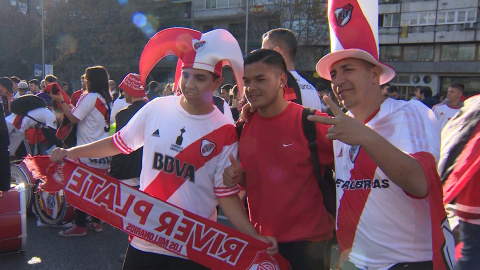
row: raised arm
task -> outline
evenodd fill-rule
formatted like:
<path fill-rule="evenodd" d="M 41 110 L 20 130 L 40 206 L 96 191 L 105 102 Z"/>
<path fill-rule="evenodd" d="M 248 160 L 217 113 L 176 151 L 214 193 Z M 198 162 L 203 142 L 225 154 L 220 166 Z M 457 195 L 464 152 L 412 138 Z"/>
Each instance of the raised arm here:
<path fill-rule="evenodd" d="M 350 145 L 360 145 L 384 173 L 397 185 L 414 196 L 423 197 L 428 194 L 427 182 L 425 174 L 421 165 L 416 159 L 397 148 L 373 130 L 357 120 L 344 114 L 338 106 L 334 104 L 328 96 L 323 99 L 331 109 L 335 117 L 330 118 L 319 116 L 308 116 L 309 120 L 325 124 L 334 125 L 328 130 L 327 139 L 334 140 L 338 140 Z"/>

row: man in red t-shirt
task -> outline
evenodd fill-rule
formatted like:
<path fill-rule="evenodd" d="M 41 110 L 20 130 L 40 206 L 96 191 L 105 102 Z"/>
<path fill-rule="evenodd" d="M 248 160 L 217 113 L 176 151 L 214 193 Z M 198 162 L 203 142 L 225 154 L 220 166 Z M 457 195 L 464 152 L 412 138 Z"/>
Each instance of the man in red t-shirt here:
<path fill-rule="evenodd" d="M 319 269 L 324 263 L 324 259 L 334 226 L 334 220 L 323 205 L 323 197 L 316 178 L 308 141 L 303 134 L 302 117 L 303 107 L 295 103 L 286 101 L 283 94 L 283 86 L 287 83 L 286 65 L 282 55 L 273 50 L 262 49 L 254 51 L 246 56 L 244 64 L 244 80 L 246 88 L 246 95 L 252 107 L 258 109 L 244 126 L 239 142 L 239 154 L 242 167 L 231 157 L 232 165 L 226 169 L 223 176 L 225 185 L 231 187 L 237 184 L 246 187 L 251 221 L 260 234 L 274 235 L 279 241 L 279 252 L 290 262 L 292 269 Z M 316 125 L 318 153 L 322 169 L 333 164 L 333 153 L 332 142 L 325 138 L 329 125 Z"/>

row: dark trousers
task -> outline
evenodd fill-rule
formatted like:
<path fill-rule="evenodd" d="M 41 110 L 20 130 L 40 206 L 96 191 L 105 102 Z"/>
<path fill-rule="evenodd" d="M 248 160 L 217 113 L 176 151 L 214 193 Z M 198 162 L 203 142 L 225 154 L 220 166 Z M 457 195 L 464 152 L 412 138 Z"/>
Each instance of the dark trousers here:
<path fill-rule="evenodd" d="M 151 269 L 174 270 L 207 270 L 209 269 L 199 264 L 189 260 L 181 258 L 158 254 L 140 251 L 129 245 L 123 266 L 123 270 L 147 270 Z"/>
<path fill-rule="evenodd" d="M 78 209 L 75 209 L 75 224 L 78 226 L 82 227 L 86 227 L 87 219 L 86 221 L 87 216 L 88 215 L 84 212 Z M 100 223 L 101 222 L 100 219 L 96 218 L 92 216 L 92 221 L 96 223 Z"/>
<path fill-rule="evenodd" d="M 462 257 L 458 259 L 454 269 L 456 270 L 479 269 L 480 267 L 480 225 L 478 225 L 462 221 L 460 221 L 460 241 L 463 241 L 463 248 L 461 249 L 461 253 Z"/>
<path fill-rule="evenodd" d="M 279 253 L 286 259 L 290 262 L 291 268 L 293 270 L 320 270 L 326 269 L 325 262 L 327 254 L 329 254 L 328 250 L 330 247 L 330 241 L 328 240 L 326 241 L 311 242 L 309 241 L 298 241 L 278 244 L 279 248 Z"/>

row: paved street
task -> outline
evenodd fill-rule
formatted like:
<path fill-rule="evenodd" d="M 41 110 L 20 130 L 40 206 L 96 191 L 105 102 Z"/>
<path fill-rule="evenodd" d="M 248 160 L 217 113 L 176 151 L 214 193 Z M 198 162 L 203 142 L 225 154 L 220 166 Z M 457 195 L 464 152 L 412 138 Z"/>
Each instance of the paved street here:
<path fill-rule="evenodd" d="M 122 269 L 122 262 L 118 259 L 119 255 L 125 252 L 128 244 L 128 235 L 125 233 L 104 223 L 103 226 L 103 232 L 97 233 L 90 231 L 86 237 L 67 238 L 63 238 L 57 235 L 63 228 L 41 227 L 36 226 L 36 217 L 32 215 L 27 215 L 27 247 L 25 252 L 9 254 L 0 254 L 0 269 L 4 270 L 43 269 L 53 270 L 62 269 Z"/>

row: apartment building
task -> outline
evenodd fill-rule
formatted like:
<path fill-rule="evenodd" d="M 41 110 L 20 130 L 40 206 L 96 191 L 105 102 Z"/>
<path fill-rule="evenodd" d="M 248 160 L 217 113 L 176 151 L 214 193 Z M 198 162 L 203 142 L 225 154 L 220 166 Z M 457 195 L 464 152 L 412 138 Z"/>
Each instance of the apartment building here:
<path fill-rule="evenodd" d="M 455 82 L 465 83 L 467 96 L 480 93 L 480 32 L 478 18 L 479 0 L 380 0 L 379 7 L 379 35 L 381 60 L 394 67 L 398 74 L 391 83 L 400 86 L 402 98 L 407 99 L 415 86 L 430 86 L 434 93 L 445 95 L 450 83 Z"/>

